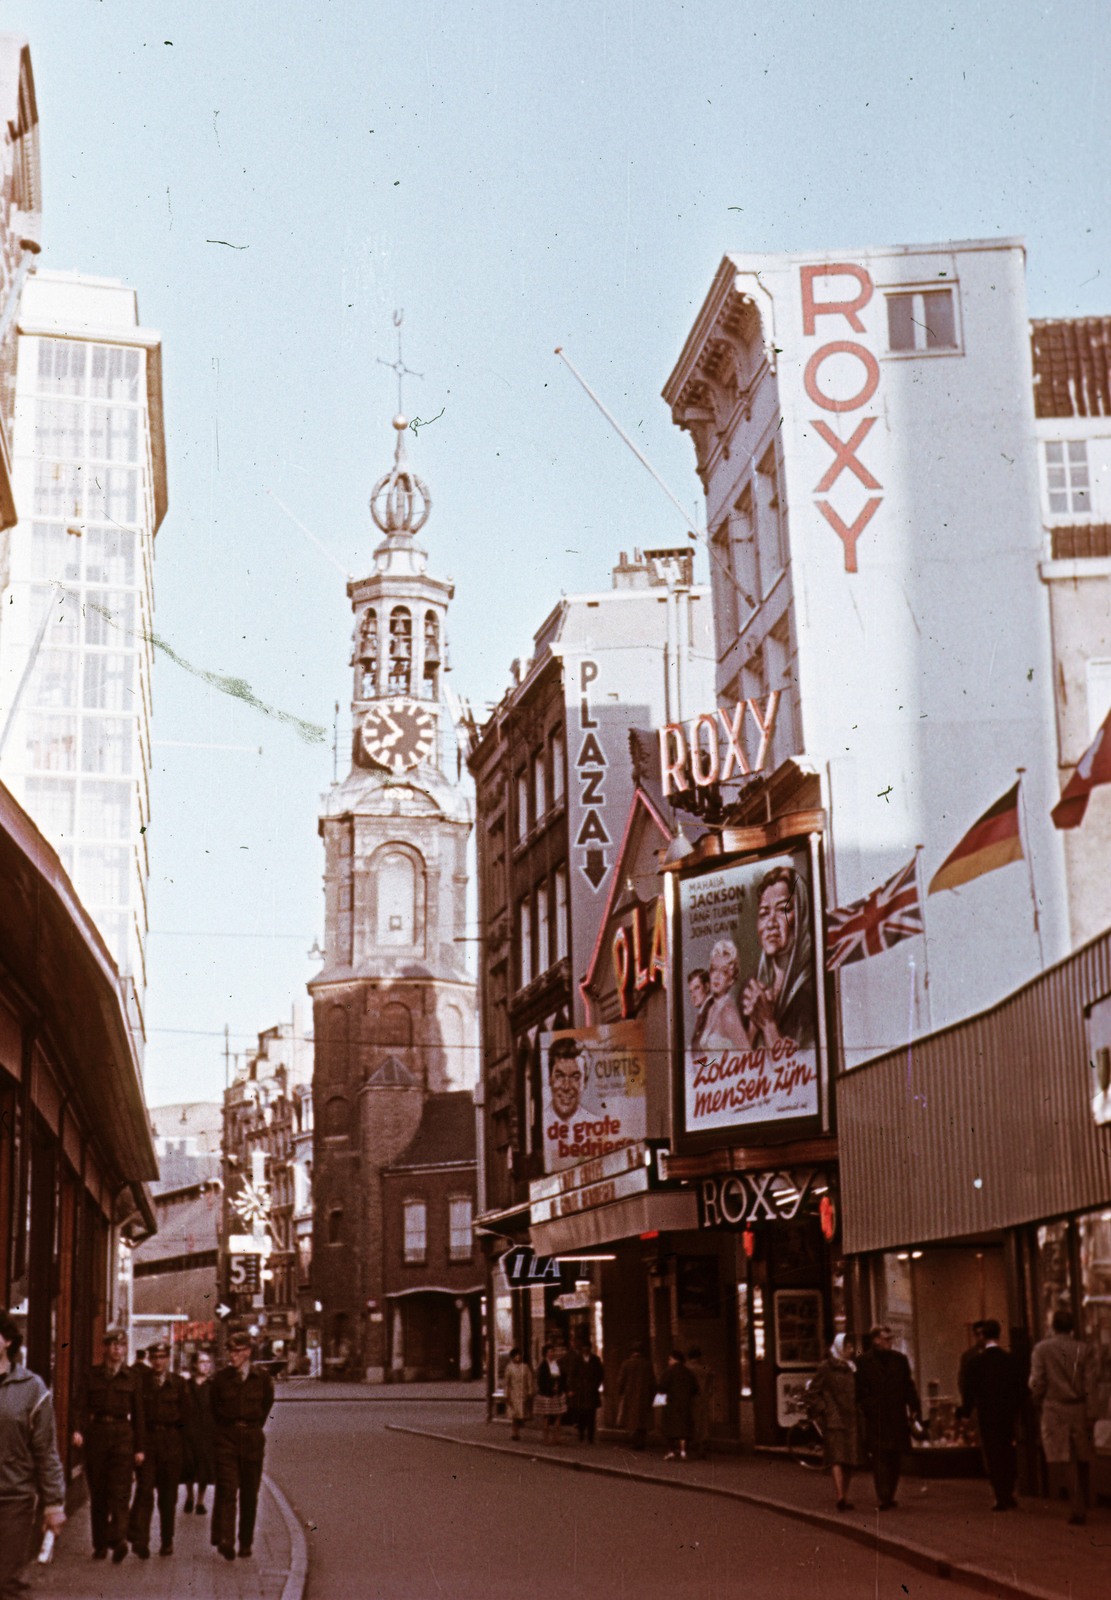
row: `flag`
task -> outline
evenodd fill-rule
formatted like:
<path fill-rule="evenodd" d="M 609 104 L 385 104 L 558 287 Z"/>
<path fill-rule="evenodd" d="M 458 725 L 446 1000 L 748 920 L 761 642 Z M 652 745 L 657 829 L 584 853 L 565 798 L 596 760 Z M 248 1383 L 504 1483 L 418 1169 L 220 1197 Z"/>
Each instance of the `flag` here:
<path fill-rule="evenodd" d="M 1095 787 L 1111 781 L 1111 712 L 1109 712 L 1093 741 L 1083 755 L 1050 816 L 1058 829 L 1070 829 L 1079 825 L 1083 819 L 1091 791 Z"/>
<path fill-rule="evenodd" d="M 905 867 L 867 896 L 844 907 L 831 910 L 827 917 L 826 949 L 828 970 L 878 954 L 902 940 L 924 932 L 916 876 L 916 860 L 912 859 Z"/>
<path fill-rule="evenodd" d="M 1017 782 L 1009 791 L 981 815 L 936 872 L 929 884 L 928 894 L 956 887 L 978 876 L 1024 858 L 1019 829 L 1019 786 Z"/>

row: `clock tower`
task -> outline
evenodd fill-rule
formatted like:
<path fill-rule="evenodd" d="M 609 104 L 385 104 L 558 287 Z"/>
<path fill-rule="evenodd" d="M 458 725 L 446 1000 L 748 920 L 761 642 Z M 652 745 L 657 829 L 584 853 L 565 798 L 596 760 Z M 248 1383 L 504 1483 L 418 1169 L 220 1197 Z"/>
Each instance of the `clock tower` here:
<path fill-rule="evenodd" d="M 427 573 L 427 551 L 416 541 L 432 509 L 428 491 L 406 462 L 407 418 L 397 415 L 394 467 L 377 482 L 370 497 L 371 516 L 382 535 L 370 574 L 346 585 L 354 613 L 351 771 L 325 796 L 318 825 L 325 845 L 325 956 L 323 969 L 309 985 L 315 1007 L 312 1293 L 321 1304 L 321 1340 L 325 1369 L 378 1381 L 421 1367 L 433 1375 L 444 1363 L 411 1359 L 420 1331 L 421 1296 L 414 1287 L 396 1288 L 389 1258 L 411 1261 L 416 1229 L 406 1206 L 404 1239 L 391 1239 L 384 1177 L 416 1139 L 435 1102 L 458 1101 L 477 1079 L 477 1001 L 465 964 L 466 847 L 472 820 L 447 692 L 445 626 L 453 583 Z M 467 1150 L 444 1153 L 461 1194 L 445 1202 L 459 1207 L 474 1190 L 473 1142 Z M 428 1308 L 449 1354 L 453 1337 L 442 1329 L 460 1300 Z M 436 1231 L 426 1205 L 423 1250 L 428 1261 Z"/>

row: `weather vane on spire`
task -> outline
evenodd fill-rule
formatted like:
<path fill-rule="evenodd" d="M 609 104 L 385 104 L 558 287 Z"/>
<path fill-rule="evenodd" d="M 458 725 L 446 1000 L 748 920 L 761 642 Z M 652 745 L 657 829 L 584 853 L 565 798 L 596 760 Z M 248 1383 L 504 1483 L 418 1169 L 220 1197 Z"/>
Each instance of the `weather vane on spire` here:
<path fill-rule="evenodd" d="M 417 373 L 404 364 L 402 356 L 402 345 L 401 326 L 403 318 L 403 309 L 393 312 L 393 323 L 397 330 L 398 346 L 398 353 L 396 362 L 389 362 L 381 358 L 377 358 L 379 364 L 385 365 L 396 373 L 398 384 L 398 414 L 404 414 L 402 390 L 403 376 L 407 375 L 423 378 L 422 374 Z"/>

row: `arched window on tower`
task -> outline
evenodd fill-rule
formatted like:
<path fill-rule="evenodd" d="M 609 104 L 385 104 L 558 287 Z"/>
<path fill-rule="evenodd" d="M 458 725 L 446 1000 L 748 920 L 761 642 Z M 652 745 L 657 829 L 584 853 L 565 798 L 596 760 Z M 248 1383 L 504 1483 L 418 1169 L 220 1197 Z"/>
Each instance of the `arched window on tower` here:
<path fill-rule="evenodd" d="M 390 614 L 389 664 L 388 689 L 393 693 L 408 695 L 411 689 L 412 661 L 412 620 L 409 608 L 397 605 Z"/>
<path fill-rule="evenodd" d="M 378 694 L 378 654 L 379 650 L 377 614 L 375 608 L 368 608 L 364 613 L 360 630 L 356 667 L 356 696 L 360 698 L 372 698 Z"/>
<path fill-rule="evenodd" d="M 412 945 L 415 941 L 416 874 L 413 862 L 408 855 L 395 850 L 382 857 L 376 870 L 378 945 Z"/>
<path fill-rule="evenodd" d="M 439 676 L 441 660 L 439 620 L 435 612 L 431 610 L 425 613 L 424 626 L 424 656 L 422 693 L 425 699 L 434 700 L 438 699 Z"/>

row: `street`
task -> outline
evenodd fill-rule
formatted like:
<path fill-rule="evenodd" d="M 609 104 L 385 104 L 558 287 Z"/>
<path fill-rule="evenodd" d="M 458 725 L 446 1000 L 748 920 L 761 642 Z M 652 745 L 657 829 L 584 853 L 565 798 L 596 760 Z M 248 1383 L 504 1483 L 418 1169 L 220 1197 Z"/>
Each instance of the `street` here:
<path fill-rule="evenodd" d="M 541 1464 L 388 1431 L 387 1425 L 448 1431 L 475 1422 L 477 1406 L 456 1401 L 305 1400 L 278 1403 L 270 1425 L 267 1466 L 304 1524 L 309 1543 L 308 1600 L 489 1600 L 502 1596 L 591 1600 L 629 1595 L 642 1600 L 707 1600 L 743 1594 L 749 1600 L 819 1595 L 825 1600 L 888 1596 L 953 1597 L 953 1585 L 801 1523 L 708 1496 L 552 1470 Z M 509 1429 L 491 1425 L 491 1442 L 508 1443 Z"/>

